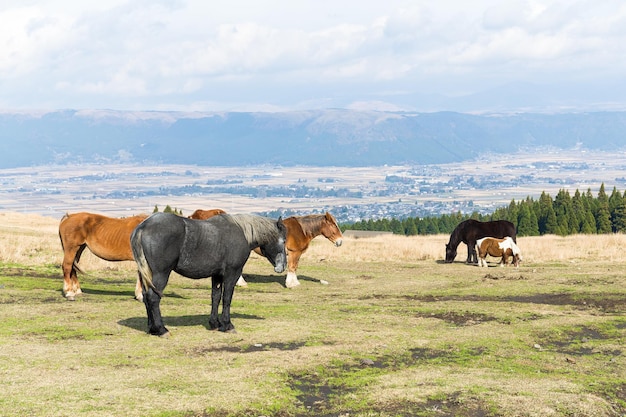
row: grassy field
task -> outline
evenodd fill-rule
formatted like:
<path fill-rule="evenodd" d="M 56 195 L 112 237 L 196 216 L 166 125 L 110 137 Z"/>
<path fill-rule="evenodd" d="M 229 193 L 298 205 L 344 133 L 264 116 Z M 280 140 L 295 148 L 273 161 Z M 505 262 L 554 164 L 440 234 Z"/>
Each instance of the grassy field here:
<path fill-rule="evenodd" d="M 168 339 L 148 336 L 145 306 L 132 298 L 136 273 L 133 262 L 109 263 L 85 254 L 81 266 L 87 274 L 79 276 L 84 294 L 72 303 L 62 298 L 61 250 L 57 235 L 58 219 L 0 212 L 0 416 L 434 416 L 626 416 L 626 362 L 624 348 L 626 333 L 626 260 L 623 254 L 625 235 L 518 238 L 524 260 L 520 268 L 480 267 L 463 264 L 467 249 L 461 244 L 455 264 L 442 263 L 447 236 L 347 239 L 339 249 L 319 237 L 302 257 L 298 273 L 302 285 L 290 291 L 284 287 L 284 275 L 276 275 L 268 262 L 253 255 L 243 271 L 249 286 L 236 289 L 231 312 L 236 333 L 209 332 L 210 280 L 193 281 L 173 274 L 160 306 L 171 335 Z"/>

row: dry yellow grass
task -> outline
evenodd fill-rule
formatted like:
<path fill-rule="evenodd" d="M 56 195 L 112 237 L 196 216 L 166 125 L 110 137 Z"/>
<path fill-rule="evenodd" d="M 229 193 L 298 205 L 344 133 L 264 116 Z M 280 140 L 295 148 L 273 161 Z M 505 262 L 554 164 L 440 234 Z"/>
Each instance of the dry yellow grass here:
<path fill-rule="evenodd" d="M 344 238 L 344 246 L 336 248 L 321 236 L 313 240 L 310 247 L 303 257 L 303 263 L 308 259 L 314 262 L 317 260 L 351 262 L 384 262 L 388 261 L 407 262 L 426 260 L 442 260 L 445 254 L 445 245 L 449 239 L 449 235 L 407 236 L 387 235 L 369 238 Z M 62 251 L 58 236 L 58 226 L 60 219 L 36 215 L 28 215 L 17 213 L 0 213 L 0 232 L 4 243 L 0 247 L 0 260 L 28 265 L 53 264 L 62 262 Z M 565 237 L 550 235 L 534 237 L 518 237 L 518 245 L 522 252 L 525 266 L 545 262 L 564 261 L 573 263 L 580 262 L 610 262 L 623 259 L 623 249 L 626 245 L 626 234 L 611 234 L 609 235 L 574 235 Z M 133 262 L 124 262 L 114 263 L 100 260 L 86 250 L 80 263 L 87 270 L 95 270 L 105 268 L 121 269 L 134 268 Z M 463 261 L 468 253 L 465 244 L 459 244 L 456 261 Z"/>

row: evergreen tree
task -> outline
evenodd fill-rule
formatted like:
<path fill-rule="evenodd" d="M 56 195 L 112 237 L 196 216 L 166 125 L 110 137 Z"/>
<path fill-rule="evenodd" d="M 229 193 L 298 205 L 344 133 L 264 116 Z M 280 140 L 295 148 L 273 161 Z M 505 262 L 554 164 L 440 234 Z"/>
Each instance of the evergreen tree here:
<path fill-rule="evenodd" d="M 517 229 L 518 223 L 519 209 L 514 199 L 512 199 L 509 205 L 508 211 L 508 215 L 506 219 L 512 222 Z"/>
<path fill-rule="evenodd" d="M 554 205 L 556 221 L 557 221 L 557 228 L 556 232 L 560 235 L 567 235 L 570 229 L 569 222 L 569 214 L 573 211 L 571 199 L 569 192 L 563 189 L 560 189 L 555 199 Z"/>
<path fill-rule="evenodd" d="M 584 205 L 580 191 L 577 188 L 572 199 L 572 211 L 574 219 L 570 221 L 570 233 L 574 234 L 577 233 L 583 233 L 583 223 L 586 217 L 585 209 Z"/>
<path fill-rule="evenodd" d="M 439 234 L 440 232 L 437 225 L 437 222 L 433 220 L 427 222 L 425 231 L 427 235 Z"/>
<path fill-rule="evenodd" d="M 403 235 L 404 235 L 404 229 L 401 222 L 397 219 L 393 218 L 389 223 L 390 232 L 391 230 L 394 234 Z"/>
<path fill-rule="evenodd" d="M 592 229 L 594 234 L 597 233 L 597 228 L 595 219 L 596 203 L 594 198 L 589 187 L 586 192 L 582 196 L 582 201 L 585 208 L 584 222 L 588 225 L 583 229 L 588 230 L 588 228 Z"/>
<path fill-rule="evenodd" d="M 557 234 L 557 220 L 553 206 L 552 200 L 550 196 L 543 191 L 539 199 L 539 205 L 538 228 L 540 234 Z"/>
<path fill-rule="evenodd" d="M 536 216 L 534 212 L 526 200 L 519 205 L 519 210 L 518 223 L 517 234 L 521 236 L 534 236 L 539 235 L 539 230 Z"/>
<path fill-rule="evenodd" d="M 621 233 L 626 232 L 626 201 L 621 194 L 619 199 L 616 198 L 613 202 L 614 207 L 612 208 L 611 215 L 612 231 Z M 611 207 L 611 197 L 609 200 L 609 204 Z"/>
<path fill-rule="evenodd" d="M 597 233 L 602 234 L 610 233 L 612 230 L 609 208 L 608 196 L 605 191 L 604 183 L 602 183 L 600 189 L 598 193 L 597 202 L 597 207 L 595 215 L 596 223 Z"/>
<path fill-rule="evenodd" d="M 405 235 L 410 236 L 416 235 L 418 234 L 418 230 L 416 226 L 415 221 L 413 218 L 407 218 L 403 223 L 403 224 Z"/>
<path fill-rule="evenodd" d="M 626 230 L 626 211 L 624 199 L 621 193 L 614 187 L 611 195 L 609 198 L 609 208 L 612 230 L 614 232 L 621 232 Z"/>
<path fill-rule="evenodd" d="M 608 199 L 609 212 L 612 213 L 614 212 L 615 208 L 623 203 L 623 197 L 621 193 L 617 191 L 616 187 L 614 185 L 611 195 Z"/>
<path fill-rule="evenodd" d="M 153 211 L 153 213 L 157 213 L 159 210 L 157 205 L 155 205 Z"/>

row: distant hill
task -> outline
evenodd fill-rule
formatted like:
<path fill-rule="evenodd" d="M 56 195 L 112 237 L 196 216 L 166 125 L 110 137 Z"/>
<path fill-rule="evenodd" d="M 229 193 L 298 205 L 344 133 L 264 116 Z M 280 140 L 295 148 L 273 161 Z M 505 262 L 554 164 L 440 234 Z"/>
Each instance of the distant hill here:
<path fill-rule="evenodd" d="M 130 162 L 232 166 L 266 164 L 332 166 L 366 166 L 409 163 L 436 164 L 468 160 L 486 152 L 511 153 L 517 150 L 549 146 L 566 149 L 577 147 L 593 150 L 613 151 L 626 148 L 626 112 L 549 114 L 476 115 L 448 112 L 426 113 L 368 112 L 336 109 L 276 113 L 195 113 L 110 111 L 100 110 L 69 110 L 37 113 L 19 112 L 0 112 L 0 168 L 71 162 Z"/>

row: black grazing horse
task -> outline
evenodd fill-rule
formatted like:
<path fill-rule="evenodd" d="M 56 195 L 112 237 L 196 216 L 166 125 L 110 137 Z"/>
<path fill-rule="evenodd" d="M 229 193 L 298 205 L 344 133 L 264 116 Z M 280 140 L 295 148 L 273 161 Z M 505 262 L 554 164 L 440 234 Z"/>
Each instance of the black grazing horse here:
<path fill-rule="evenodd" d="M 143 299 L 146 307 L 148 319 L 148 333 L 166 337 L 169 333 L 163 323 L 160 308 L 160 301 L 172 270 L 191 279 L 212 277 L 212 306 L 209 321 L 210 328 L 226 331 L 235 329 L 230 320 L 230 306 L 235 286 L 252 249 L 259 247 L 262 253 L 273 265 L 276 273 L 282 273 L 286 265 L 286 252 L 285 248 L 286 230 L 281 218 L 275 220 L 259 216 L 244 214 L 224 214 L 201 221 L 189 219 L 174 214 L 162 213 L 155 213 L 138 226 L 131 235 L 130 241 L 143 289 Z M 218 317 L 218 307 L 222 300 L 222 316 Z"/>
<path fill-rule="evenodd" d="M 466 244 L 468 248 L 468 254 L 466 263 L 478 263 L 477 255 L 475 250 L 476 242 L 479 238 L 488 237 L 503 238 L 509 235 L 516 243 L 516 231 L 515 226 L 511 222 L 504 220 L 481 222 L 473 219 L 469 219 L 460 223 L 451 234 L 449 242 L 446 246 L 446 251 L 445 262 L 449 263 L 453 262 L 457 254 L 457 247 L 462 242 Z"/>

